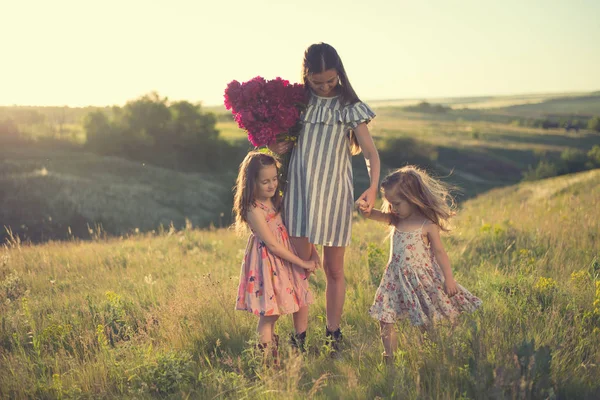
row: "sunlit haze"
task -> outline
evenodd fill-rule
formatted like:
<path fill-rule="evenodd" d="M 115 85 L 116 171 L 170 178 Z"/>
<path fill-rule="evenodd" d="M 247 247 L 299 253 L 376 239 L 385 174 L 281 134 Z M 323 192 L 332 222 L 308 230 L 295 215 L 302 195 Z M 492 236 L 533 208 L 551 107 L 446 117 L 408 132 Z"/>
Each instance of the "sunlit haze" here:
<path fill-rule="evenodd" d="M 259 74 L 267 78 L 279 76 L 298 82 L 304 48 L 313 43 L 322 41 L 333 45 L 341 56 L 352 84 L 362 99 L 421 98 L 600 90 L 600 22 L 600 2 L 595 0 L 507 0 L 503 1 L 449 0 L 421 1 L 388 0 L 216 1 L 172 0 L 168 2 L 131 0 L 79 1 L 70 0 L 38 1 L 3 1 L 0 31 L 2 46 L 0 69 L 0 105 L 119 105 L 152 91 L 174 100 L 186 100 L 211 105 L 221 104 L 224 86 L 232 79 L 247 80 Z"/>

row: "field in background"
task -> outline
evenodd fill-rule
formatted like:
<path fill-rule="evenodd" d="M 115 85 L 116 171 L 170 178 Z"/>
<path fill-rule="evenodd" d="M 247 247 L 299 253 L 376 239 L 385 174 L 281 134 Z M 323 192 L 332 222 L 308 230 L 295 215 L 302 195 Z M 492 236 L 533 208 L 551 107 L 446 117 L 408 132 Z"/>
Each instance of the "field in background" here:
<path fill-rule="evenodd" d="M 149 231 L 173 223 L 176 228 L 184 227 L 188 218 L 193 226 L 226 225 L 231 221 L 231 191 L 236 173 L 235 169 L 189 173 L 151 166 L 151 156 L 148 164 L 92 154 L 80 147 L 86 136 L 81 126 L 84 116 L 95 108 L 70 109 L 59 107 L 0 107 L 0 119 L 13 116 L 26 137 L 37 138 L 34 142 L 1 142 L 0 151 L 0 222 L 21 236 L 37 241 L 75 237 L 88 238 L 98 227 L 111 234 L 128 234 L 136 230 Z M 461 201 L 493 188 L 515 184 L 542 160 L 558 160 L 565 150 L 587 152 L 595 145 L 600 145 L 600 134 L 589 130 L 571 131 L 525 127 L 522 122 L 561 107 L 582 114 L 586 110 L 600 116 L 600 96 L 564 93 L 559 95 L 534 95 L 447 99 L 447 104 L 456 107 L 460 104 L 508 106 L 503 108 L 451 110 L 439 113 L 416 112 L 381 102 L 371 103 L 379 116 L 369 125 L 381 155 L 383 172 L 410 163 L 422 165 L 461 188 L 458 196 Z M 205 111 L 216 112 L 219 137 L 226 139 L 236 149 L 235 158 L 251 148 L 244 132 L 237 127 L 223 107 L 205 107 Z M 368 186 L 369 180 L 362 157 L 354 157 L 355 192 L 360 193 Z M 0 234 L 0 242 L 9 235 L 3 230 Z M 104 108 L 110 114 L 112 109 Z"/>

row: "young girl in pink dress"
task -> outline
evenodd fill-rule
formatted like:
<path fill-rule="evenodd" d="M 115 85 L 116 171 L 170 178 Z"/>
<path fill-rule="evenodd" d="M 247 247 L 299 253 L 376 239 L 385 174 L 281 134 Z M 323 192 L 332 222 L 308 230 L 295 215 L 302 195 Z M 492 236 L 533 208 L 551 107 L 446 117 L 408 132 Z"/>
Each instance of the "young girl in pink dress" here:
<path fill-rule="evenodd" d="M 251 231 L 242 265 L 236 305 L 236 310 L 243 310 L 255 314 L 259 318 L 257 330 L 259 338 L 259 348 L 263 350 L 272 346 L 274 357 L 277 353 L 278 337 L 273 329 L 280 315 L 293 314 L 295 331 L 291 342 L 302 350 L 307 327 L 308 305 L 314 301 L 308 287 L 307 272 L 316 270 L 320 260 L 314 247 L 308 261 L 299 258 L 290 242 L 288 233 L 280 214 L 282 200 L 278 183 L 278 172 L 276 160 L 271 156 L 255 151 L 248 154 L 240 166 L 236 187 L 234 202 L 234 211 L 236 215 L 236 227 L 239 231 L 248 226 Z"/>
<path fill-rule="evenodd" d="M 449 260 L 440 238 L 440 231 L 448 231 L 448 220 L 452 217 L 453 213 L 448 202 L 451 198 L 445 185 L 429 176 L 425 171 L 413 166 L 406 166 L 388 175 L 382 182 L 381 187 L 384 200 L 382 211 L 375 210 L 369 211 L 365 204 L 359 200 L 357 204 L 359 210 L 364 216 L 387 224 L 393 227 L 391 238 L 391 253 L 389 261 L 369 312 L 372 317 L 380 321 L 381 337 L 385 351 L 383 355 L 385 362 L 391 362 L 397 346 L 394 324 L 398 319 L 408 318 L 413 325 L 426 327 L 439 320 L 454 320 L 460 313 L 473 311 L 480 307 L 482 302 L 454 280 Z"/>

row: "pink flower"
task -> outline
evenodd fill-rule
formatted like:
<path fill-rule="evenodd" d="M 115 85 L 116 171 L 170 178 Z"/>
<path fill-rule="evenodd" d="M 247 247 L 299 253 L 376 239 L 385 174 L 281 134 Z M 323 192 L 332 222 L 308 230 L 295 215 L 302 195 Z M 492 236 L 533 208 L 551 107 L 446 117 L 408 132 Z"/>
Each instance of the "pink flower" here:
<path fill-rule="evenodd" d="M 231 110 L 239 127 L 247 131 L 249 141 L 255 146 L 263 146 L 273 143 L 280 134 L 291 134 L 290 130 L 297 125 L 301 110 L 306 105 L 307 99 L 303 85 L 297 84 L 291 85 L 288 81 L 278 77 L 272 80 L 266 80 L 262 77 L 258 76 L 241 84 L 235 80 L 229 83 L 225 91 L 224 100 L 225 107 Z"/>

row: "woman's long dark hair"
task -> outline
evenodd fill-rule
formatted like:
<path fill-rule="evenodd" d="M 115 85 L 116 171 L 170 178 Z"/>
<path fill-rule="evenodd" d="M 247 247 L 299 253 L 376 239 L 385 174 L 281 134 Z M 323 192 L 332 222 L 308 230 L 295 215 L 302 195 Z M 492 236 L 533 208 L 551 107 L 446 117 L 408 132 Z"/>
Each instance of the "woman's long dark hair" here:
<path fill-rule="evenodd" d="M 324 43 L 318 43 L 312 45 L 307 48 L 304 55 L 302 77 L 303 82 L 307 91 L 311 90 L 310 89 L 308 78 L 310 74 L 320 73 L 332 69 L 336 70 L 340 79 L 339 90 L 339 94 L 343 105 L 350 105 L 359 102 L 360 100 L 350 83 L 343 65 L 342 61 L 337 52 L 331 45 Z M 360 153 L 360 148 L 354 132 L 350 130 L 351 153 L 355 155 Z"/>

